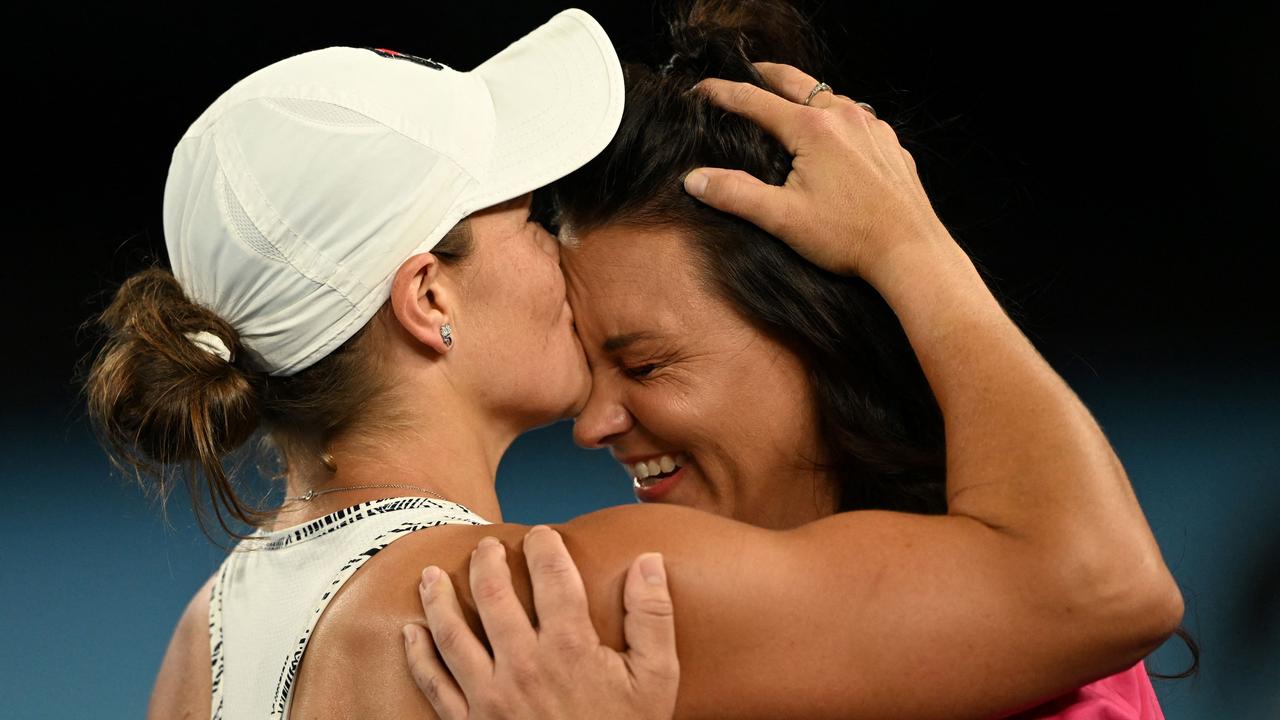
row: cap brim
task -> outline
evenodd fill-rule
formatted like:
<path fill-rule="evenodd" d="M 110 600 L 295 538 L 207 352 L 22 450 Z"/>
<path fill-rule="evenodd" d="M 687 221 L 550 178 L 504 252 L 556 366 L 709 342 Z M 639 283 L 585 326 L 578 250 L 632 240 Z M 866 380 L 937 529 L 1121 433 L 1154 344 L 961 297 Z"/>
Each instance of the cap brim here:
<path fill-rule="evenodd" d="M 493 205 L 542 187 L 576 170 L 601 152 L 616 133 L 622 118 L 625 90 L 620 62 L 606 32 L 593 17 L 577 8 L 561 12 L 472 71 L 483 80 L 491 95 L 496 121 L 492 159 L 487 177 L 481 179 L 479 195 L 473 200 L 478 208 Z"/>

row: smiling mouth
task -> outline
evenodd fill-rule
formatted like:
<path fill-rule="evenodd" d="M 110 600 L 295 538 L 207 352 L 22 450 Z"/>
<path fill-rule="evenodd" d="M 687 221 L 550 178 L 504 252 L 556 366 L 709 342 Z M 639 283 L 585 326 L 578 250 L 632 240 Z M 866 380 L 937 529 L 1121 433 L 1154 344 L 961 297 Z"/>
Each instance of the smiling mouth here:
<path fill-rule="evenodd" d="M 677 473 L 682 467 L 688 463 L 688 457 L 683 453 L 669 454 L 623 466 L 633 477 L 633 482 L 637 488 L 646 488 L 654 486 Z"/>

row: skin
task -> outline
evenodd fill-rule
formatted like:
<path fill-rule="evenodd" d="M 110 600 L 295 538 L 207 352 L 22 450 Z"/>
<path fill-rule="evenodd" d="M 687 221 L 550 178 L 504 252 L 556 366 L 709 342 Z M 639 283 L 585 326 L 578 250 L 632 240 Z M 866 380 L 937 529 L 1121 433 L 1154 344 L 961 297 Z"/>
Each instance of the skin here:
<path fill-rule="evenodd" d="M 796 187 L 767 191 L 713 176 L 702 197 L 718 207 L 734 210 L 793 245 L 833 236 L 845 241 L 831 265 L 858 273 L 876 288 L 897 313 L 943 411 L 947 426 L 949 515 L 928 517 L 876 512 L 843 513 L 788 529 L 769 529 L 666 503 L 610 508 L 556 527 L 581 569 L 595 632 L 605 646 L 623 650 L 624 584 L 636 555 L 657 550 L 665 559 L 681 662 L 677 717 L 844 717 L 852 706 L 868 717 L 982 717 L 1046 698 L 1130 666 L 1164 640 L 1181 619 L 1181 600 L 1116 456 L 1087 410 L 1006 316 L 962 251 L 930 211 L 912 164 L 889 128 L 853 106 L 801 107 L 760 90 L 727 84 L 716 100 L 774 130 L 795 152 Z M 560 405 L 563 412 L 583 399 L 568 391 L 556 403 L 532 375 L 529 358 L 516 365 L 485 364 L 483 372 L 457 367 L 458 350 L 468 337 L 461 319 L 486 312 L 460 283 L 450 296 L 447 268 L 433 276 L 408 261 L 399 271 L 390 302 L 399 331 L 387 333 L 396 411 L 410 413 L 418 434 L 392 435 L 370 422 L 339 438 L 337 484 L 349 484 L 369 467 L 436 489 L 475 508 L 493 495 L 492 453 L 510 443 L 512 423 L 500 417 L 514 401 L 481 395 L 477 383 L 499 381 L 528 394 L 529 420 Z M 337 594 L 318 626 L 302 665 L 294 708 L 297 715 L 433 717 L 431 708 L 409 675 L 400 640 L 402 625 L 421 620 L 420 569 L 429 563 L 443 572 L 428 590 L 430 603 L 455 599 L 478 631 L 472 595 L 532 609 L 522 525 L 498 524 L 484 527 L 447 526 L 405 536 L 367 562 Z M 182 672 L 208 673 L 207 635 L 202 662 L 180 667 L 207 620 L 194 602 L 161 673 L 152 715 L 171 718 L 209 698 L 166 696 L 161 687 Z M 431 453 L 446 439 L 478 451 L 477 460 L 442 469 Z M 468 584 L 471 563 L 506 563 L 512 582 Z M 751 508 L 750 498 L 724 485 L 718 470 L 702 470 L 708 499 L 727 494 Z M 457 317 L 454 351 L 440 349 L 438 329 L 442 317 Z M 458 641 L 461 632 L 432 625 L 436 642 Z M 827 223 L 814 228 L 787 222 L 787 217 Z M 894 222 L 864 220 L 895 209 Z M 480 345 L 473 362 L 490 358 Z M 484 535 L 499 541 L 476 549 Z M 801 203 L 783 213 L 779 202 Z"/>
<path fill-rule="evenodd" d="M 707 290 L 681 230 L 610 226 L 585 235 L 563 255 L 569 295 L 593 377 L 590 399 L 573 424 L 575 440 L 585 448 L 606 447 L 625 465 L 664 454 L 687 456 L 685 468 L 659 501 L 695 508 L 766 528 L 792 528 L 835 512 L 833 481 L 813 466 L 822 456 L 812 393 L 801 360 L 783 345 L 753 328 L 723 299 Z"/>

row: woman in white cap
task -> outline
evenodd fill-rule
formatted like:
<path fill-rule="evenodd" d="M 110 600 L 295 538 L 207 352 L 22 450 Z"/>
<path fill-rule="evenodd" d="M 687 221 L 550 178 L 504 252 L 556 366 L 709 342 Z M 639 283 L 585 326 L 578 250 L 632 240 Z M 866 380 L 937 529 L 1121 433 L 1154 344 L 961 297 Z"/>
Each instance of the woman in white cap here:
<path fill-rule="evenodd" d="M 390 51 L 335 48 L 291 58 L 254 74 L 228 91 L 195 122 L 175 151 L 165 196 L 165 232 L 173 273 L 152 269 L 127 280 L 102 318 L 110 333 L 87 384 L 93 415 L 123 464 L 155 473 L 161 492 L 172 479 L 166 467 L 187 463 L 193 497 L 207 496 L 219 522 L 241 521 L 256 526 L 193 600 L 175 632 L 152 697 L 153 717 L 431 716 L 391 638 L 420 616 L 418 584 L 422 565 L 437 594 L 472 564 L 493 569 L 556 556 L 558 534 L 501 523 L 493 480 L 502 453 L 519 432 L 580 411 L 589 389 L 584 357 L 572 328 L 555 239 L 530 219 L 529 192 L 572 171 L 601 151 L 618 126 L 623 95 L 621 71 L 604 32 L 582 12 L 568 11 L 468 74 Z M 1058 399 L 1033 424 L 1065 422 L 1075 483 L 1059 478 L 974 492 L 970 512 L 930 518 L 848 513 L 789 531 L 765 529 L 685 508 L 644 506 L 608 509 L 561 526 L 590 580 L 606 642 L 632 650 L 607 656 L 643 680 L 631 692 L 645 714 L 671 715 L 676 680 L 665 568 L 678 592 L 682 709 L 691 714 L 817 716 L 854 698 L 871 714 L 885 714 L 904 699 L 921 715 L 992 712 L 1059 692 L 1101 672 L 1130 665 L 1166 637 L 1180 614 L 1180 599 L 1106 442 L 1081 407 Z M 268 431 L 284 462 L 285 505 L 263 513 L 242 502 L 221 463 L 258 431 Z M 1014 500 L 1054 498 L 1060 506 L 1007 514 L 1013 534 L 980 522 L 980 509 L 1005 508 Z M 923 693 L 918 679 L 879 669 L 889 647 L 936 684 Z M 1008 674 L 975 690 L 975 671 L 956 661 L 978 647 L 985 665 Z M 543 628 L 579 608 L 542 592 L 538 614 Z M 479 584 L 478 597 L 511 602 L 498 583 Z M 953 480 L 976 489 L 984 477 L 976 467 Z M 1006 368 L 1043 379 L 1044 371 L 1024 362 Z M 930 337 L 938 353 L 956 338 Z M 1008 637 L 992 640 L 995 617 Z"/>

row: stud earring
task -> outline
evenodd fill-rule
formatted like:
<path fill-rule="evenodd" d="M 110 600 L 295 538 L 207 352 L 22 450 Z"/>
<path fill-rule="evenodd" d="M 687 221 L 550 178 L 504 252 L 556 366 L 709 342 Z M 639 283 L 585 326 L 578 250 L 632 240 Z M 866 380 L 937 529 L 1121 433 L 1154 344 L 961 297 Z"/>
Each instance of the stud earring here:
<path fill-rule="evenodd" d="M 336 462 L 333 457 L 328 451 L 323 451 L 320 456 L 321 461 L 325 468 L 330 472 L 336 472 L 337 469 Z"/>
<path fill-rule="evenodd" d="M 453 342 L 451 325 L 446 323 L 441 326 L 440 331 L 442 340 L 446 348 L 451 348 Z"/>

